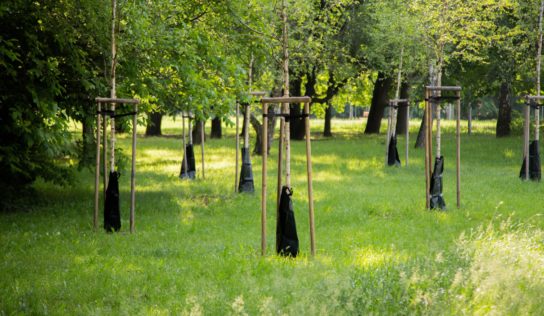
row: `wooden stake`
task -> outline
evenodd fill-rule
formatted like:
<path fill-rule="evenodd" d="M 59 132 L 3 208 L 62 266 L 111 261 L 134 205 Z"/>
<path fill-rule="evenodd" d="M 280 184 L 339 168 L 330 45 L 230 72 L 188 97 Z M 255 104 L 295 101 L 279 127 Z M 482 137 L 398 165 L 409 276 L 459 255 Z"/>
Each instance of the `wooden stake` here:
<path fill-rule="evenodd" d="M 460 127 L 461 109 L 461 98 L 460 91 L 456 91 L 457 103 L 457 113 L 456 140 L 457 142 L 456 147 L 457 151 L 456 160 L 456 172 L 457 178 L 456 176 L 457 184 L 457 207 L 460 208 L 460 192 L 461 188 L 460 183 L 460 145 L 461 141 L 460 136 L 461 131 Z"/>
<path fill-rule="evenodd" d="M 525 152 L 525 180 L 529 180 L 529 156 L 530 152 L 529 150 L 530 128 L 530 107 L 528 104 L 525 108 L 525 132 L 524 130 L 525 142 L 524 150 Z"/>
<path fill-rule="evenodd" d="M 410 107 L 408 103 L 407 102 L 406 116 L 406 120 L 405 143 L 405 166 L 408 166 L 409 152 L 409 132 L 410 112 Z"/>
<path fill-rule="evenodd" d="M 136 148 L 137 126 L 137 116 L 138 106 L 136 103 L 134 106 L 133 123 L 132 121 L 133 126 L 132 141 L 132 155 L 131 178 L 131 194 L 130 217 L 130 232 L 133 233 L 135 228 L 135 174 L 136 170 L 135 166 L 136 156 Z"/>
<path fill-rule="evenodd" d="M 311 143 L 309 111 L 309 103 L 304 103 L 304 111 L 306 116 L 305 121 L 306 147 L 307 169 L 308 193 L 309 217 L 310 231 L 311 253 L 312 256 L 315 256 L 315 232 L 314 209 L 313 196 L 312 173 L 311 150 Z"/>
<path fill-rule="evenodd" d="M 235 170 L 234 189 L 235 193 L 238 192 L 238 180 L 239 160 L 239 149 L 240 145 L 239 136 L 239 104 L 240 103 L 236 102 L 236 153 Z"/>
<path fill-rule="evenodd" d="M 426 188 L 425 192 L 426 202 L 426 208 L 429 209 L 430 207 L 430 194 L 429 196 L 430 188 L 430 156 L 429 149 L 430 139 L 429 126 L 430 128 L 429 119 L 430 114 L 429 107 L 430 103 L 428 99 L 430 95 L 428 90 L 426 88 L 425 93 L 425 133 L 425 166 Z"/>
<path fill-rule="evenodd" d="M 95 197 L 94 206 L 93 227 L 95 231 L 97 231 L 98 225 L 99 201 L 99 196 L 100 162 L 100 140 L 101 134 L 100 136 L 101 122 L 101 103 L 98 103 L 97 125 L 96 143 L 96 155 L 95 178 L 95 190 L 94 195 Z"/>
<path fill-rule="evenodd" d="M 277 175 L 277 185 L 276 208 L 276 222 L 280 221 L 279 220 L 279 208 L 281 192 L 282 182 L 283 168 L 282 170 L 283 164 L 284 153 L 283 149 L 285 133 L 285 122 L 283 117 L 280 117 L 280 129 L 278 143 L 278 152 Z M 280 106 L 280 113 L 283 114 L 283 110 Z"/>
<path fill-rule="evenodd" d="M 261 255 L 266 255 L 266 188 L 267 160 L 267 152 L 268 130 L 268 104 L 264 103 L 263 106 L 263 111 L 262 140 L 262 183 L 261 206 Z"/>
<path fill-rule="evenodd" d="M 201 126 L 201 131 L 200 135 L 201 139 L 201 156 L 202 174 L 202 178 L 205 179 L 205 168 L 204 151 L 205 133 L 205 127 L 204 120 L 203 120 L 200 122 Z"/>
<path fill-rule="evenodd" d="M 107 164 L 108 158 L 107 151 L 108 153 L 107 147 L 108 149 L 107 142 L 107 117 L 108 116 L 104 115 L 103 122 L 103 157 L 104 163 L 103 162 L 104 183 L 104 189 L 103 187 L 104 193 L 104 198 L 106 193 L 109 175 L 108 172 L 108 168 Z"/>
<path fill-rule="evenodd" d="M 389 146 L 391 130 L 392 120 L 392 105 L 390 101 L 389 103 L 388 110 L 389 114 L 388 112 L 387 128 L 385 146 L 386 150 L 385 151 L 385 165 L 387 168 L 388 164 L 388 160 Z"/>
<path fill-rule="evenodd" d="M 186 174 L 188 174 L 188 165 L 186 147 L 186 139 L 185 120 L 185 116 L 183 112 L 182 113 L 182 127 L 183 151 L 183 162 L 185 169 Z"/>

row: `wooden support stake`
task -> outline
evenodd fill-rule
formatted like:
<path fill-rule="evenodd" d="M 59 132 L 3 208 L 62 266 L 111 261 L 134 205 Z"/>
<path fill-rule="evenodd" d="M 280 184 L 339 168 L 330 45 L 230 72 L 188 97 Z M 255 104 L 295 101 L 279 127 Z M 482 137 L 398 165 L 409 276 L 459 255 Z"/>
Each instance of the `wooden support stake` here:
<path fill-rule="evenodd" d="M 389 145 L 391 135 L 392 123 L 392 105 L 390 101 L 388 108 L 388 112 L 387 128 L 385 144 L 385 165 L 387 168 L 388 164 L 388 161 Z"/>
<path fill-rule="evenodd" d="M 185 168 L 185 173 L 188 174 L 188 165 L 186 147 L 186 139 L 185 120 L 185 116 L 183 112 L 182 113 L 182 130 L 183 148 L 183 163 Z"/>
<path fill-rule="evenodd" d="M 408 166 L 409 152 L 409 132 L 410 112 L 410 107 L 411 106 L 407 105 L 406 114 L 406 122 L 405 141 L 405 166 Z"/>
<path fill-rule="evenodd" d="M 236 102 L 236 153 L 235 170 L 234 189 L 235 193 L 238 192 L 238 180 L 239 160 L 239 150 L 240 146 L 239 135 L 239 104 L 240 103 Z"/>
<path fill-rule="evenodd" d="M 100 163 L 100 143 L 101 143 L 100 139 L 101 135 L 100 136 L 101 122 L 101 103 L 98 103 L 97 126 L 96 131 L 97 129 L 96 136 L 96 154 L 95 183 L 95 187 L 94 198 L 95 196 L 94 206 L 93 227 L 96 232 L 98 228 L 99 199 L 99 195 Z"/>
<path fill-rule="evenodd" d="M 108 168 L 107 163 L 108 159 L 107 152 L 108 152 L 107 147 L 108 149 L 107 142 L 107 117 L 108 116 L 104 115 L 103 120 L 103 157 L 104 163 L 103 161 L 104 184 L 103 191 L 104 197 L 104 201 L 105 203 L 105 199 L 108 181 L 109 174 L 108 173 Z"/>
<path fill-rule="evenodd" d="M 266 188 L 267 160 L 267 152 L 268 130 L 268 104 L 263 103 L 263 113 L 262 138 L 262 184 L 261 207 L 261 255 L 266 255 Z"/>
<path fill-rule="evenodd" d="M 205 121 L 203 120 L 200 122 L 201 126 L 201 131 L 200 135 L 201 139 L 201 156 L 202 174 L 202 179 L 205 179 L 205 162 L 204 157 L 205 157 L 204 153 L 205 149 L 204 150 L 205 134 Z"/>
<path fill-rule="evenodd" d="M 461 188 L 460 183 L 460 146 L 461 140 L 460 135 L 461 131 L 460 124 L 461 112 L 461 108 L 460 91 L 456 91 L 457 103 L 457 112 L 456 139 L 457 142 L 456 147 L 456 153 L 457 151 L 456 158 L 456 169 L 457 191 L 457 207 L 460 208 L 460 192 Z"/>
<path fill-rule="evenodd" d="M 430 155 L 429 151 L 430 137 L 429 129 L 430 125 L 429 120 L 430 113 L 429 108 L 430 103 L 428 100 L 430 94 L 426 88 L 425 95 L 425 111 L 424 115 L 425 117 L 425 129 L 424 133 L 425 139 L 425 166 L 426 188 L 425 196 L 426 198 L 426 208 L 429 209 L 430 207 L 430 197 L 429 193 L 430 189 Z"/>
<path fill-rule="evenodd" d="M 137 116 L 138 106 L 136 103 L 134 106 L 133 123 L 132 121 L 133 126 L 132 141 L 132 155 L 131 178 L 131 194 L 130 217 L 130 232 L 133 233 L 135 228 L 135 176 L 136 168 L 135 170 L 136 152 L 136 148 L 137 126 Z"/>
<path fill-rule="evenodd" d="M 285 122 L 283 118 L 284 117 L 280 117 L 280 130 L 278 142 L 278 152 L 277 175 L 277 185 L 276 208 L 276 225 L 279 220 L 279 209 L 282 183 L 283 163 L 283 158 L 284 154 L 283 147 L 284 143 L 285 127 Z M 283 110 L 280 106 L 280 113 L 283 114 Z"/>
<path fill-rule="evenodd" d="M 525 110 L 525 129 L 524 133 L 525 139 L 525 144 L 524 148 L 525 156 L 525 180 L 529 180 L 529 156 L 530 152 L 529 148 L 530 136 L 530 107 L 526 105 Z"/>
<path fill-rule="evenodd" d="M 305 122 L 306 145 L 307 167 L 308 195 L 309 215 L 310 233 L 311 251 L 311 255 L 315 257 L 315 232 L 314 209 L 313 196 L 312 173 L 311 150 L 311 141 L 309 111 L 309 103 L 304 103 L 304 110 L 306 115 Z"/>

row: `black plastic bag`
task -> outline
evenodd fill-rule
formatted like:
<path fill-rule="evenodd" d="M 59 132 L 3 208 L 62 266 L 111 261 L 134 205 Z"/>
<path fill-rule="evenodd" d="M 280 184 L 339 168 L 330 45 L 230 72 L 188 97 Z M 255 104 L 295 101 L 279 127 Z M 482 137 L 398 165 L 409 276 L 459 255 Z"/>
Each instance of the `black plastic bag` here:
<path fill-rule="evenodd" d="M 185 153 L 184 157 L 182 161 L 180 173 L 179 177 L 182 179 L 195 179 L 196 175 L 196 166 L 194 153 L 194 149 L 192 144 L 187 144 L 186 146 Z M 187 159 L 187 169 L 189 170 L 185 170 L 185 156 Z"/>
<path fill-rule="evenodd" d="M 292 190 L 286 186 L 283 186 L 281 192 L 280 199 L 276 235 L 276 250 L 279 255 L 295 257 L 298 255 L 299 249 L 299 242 L 296 227 L 296 225 L 291 196 L 292 196 Z"/>
<path fill-rule="evenodd" d="M 120 205 L 119 192 L 119 185 L 118 180 L 120 176 L 119 172 L 112 171 L 109 175 L 108 185 L 106 191 L 105 201 L 104 216 L 104 229 L 108 232 L 119 231 L 121 227 Z"/>
<path fill-rule="evenodd" d="M 431 178 L 430 189 L 430 208 L 434 209 L 438 208 L 445 211 L 446 206 L 442 195 L 443 187 L 442 175 L 444 170 L 444 157 L 440 156 L 435 158 L 435 163 L 433 171 Z"/>
<path fill-rule="evenodd" d="M 391 136 L 388 149 L 388 166 L 400 166 L 401 163 L 400 160 L 397 148 L 397 140 L 395 136 Z"/>
<path fill-rule="evenodd" d="M 529 179 L 535 181 L 541 181 L 541 167 L 539 153 L 539 141 L 535 140 L 530 143 L 529 149 Z M 521 179 L 525 179 L 525 157 L 524 157 L 521 168 L 519 176 Z"/>
<path fill-rule="evenodd" d="M 239 182 L 238 191 L 241 192 L 254 193 L 254 182 L 252 170 L 252 164 L 251 164 L 249 148 L 241 148 L 242 158 L 242 163 Z"/>

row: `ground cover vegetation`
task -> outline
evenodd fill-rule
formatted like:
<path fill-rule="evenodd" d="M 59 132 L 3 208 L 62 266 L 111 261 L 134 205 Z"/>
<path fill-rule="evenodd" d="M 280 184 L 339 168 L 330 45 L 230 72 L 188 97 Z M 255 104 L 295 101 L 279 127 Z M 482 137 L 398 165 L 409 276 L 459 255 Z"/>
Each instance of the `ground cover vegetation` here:
<path fill-rule="evenodd" d="M 34 1 L 7 0 L 0 4 L 0 249 L 0 313 L 52 313 L 297 314 L 404 314 L 417 313 L 456 314 L 543 314 L 539 299 L 544 295 L 541 185 L 519 181 L 523 96 L 540 94 L 538 67 L 539 23 L 544 1 L 454 0 L 381 1 L 363 0 L 130 1 L 126 0 Z M 311 111 L 318 255 L 313 259 L 308 256 L 304 143 L 304 119 L 291 118 L 293 184 L 302 253 L 296 260 L 259 255 L 259 196 L 234 194 L 234 115 L 236 102 L 249 102 L 249 91 L 263 90 L 270 96 L 281 96 L 287 83 L 291 96 L 312 96 Z M 110 96 L 111 82 L 112 7 L 118 8 L 113 23 L 117 41 L 116 95 L 140 100 L 139 128 L 137 164 L 137 233 L 93 233 L 91 219 L 96 121 L 95 96 Z M 443 120 L 442 149 L 446 158 L 445 185 L 446 212 L 424 212 L 422 128 L 423 85 L 462 85 L 462 119 L 472 116 L 470 135 L 463 120 L 462 163 L 462 208 L 454 209 L 454 124 Z M 388 100 L 397 96 L 411 100 L 410 163 L 406 168 L 384 168 L 384 114 Z M 182 158 L 179 114 L 183 111 L 194 114 L 193 135 L 198 135 L 201 121 L 212 136 L 206 140 L 206 178 L 188 182 L 177 179 Z M 115 159 L 121 173 L 122 210 L 128 207 L 130 124 L 129 118 L 116 120 L 119 142 Z M 257 104 L 252 106 L 251 135 L 253 149 L 259 149 L 261 121 Z M 369 118 L 339 121 L 333 115 L 363 107 Z M 403 144 L 405 110 L 400 109 L 397 128 L 398 144 Z M 255 182 L 260 189 L 260 157 L 253 156 Z M 301 107 L 291 103 L 290 112 L 300 115 Z M 269 176 L 276 175 L 275 163 L 269 163 Z M 271 147 L 271 158 L 277 151 L 276 138 Z M 272 211 L 268 232 L 274 232 Z"/>

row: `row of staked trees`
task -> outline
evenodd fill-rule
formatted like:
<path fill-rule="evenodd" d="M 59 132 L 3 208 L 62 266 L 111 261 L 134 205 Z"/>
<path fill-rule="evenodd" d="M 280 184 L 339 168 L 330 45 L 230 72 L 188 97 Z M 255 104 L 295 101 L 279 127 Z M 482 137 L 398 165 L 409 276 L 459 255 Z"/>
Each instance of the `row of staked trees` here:
<path fill-rule="evenodd" d="M 400 97 L 421 100 L 423 84 L 463 85 L 464 107 L 471 106 L 483 98 L 495 100 L 498 109 L 497 136 L 509 136 L 513 110 L 521 95 L 535 93 L 538 16 L 542 1 L 502 0 L 288 0 L 290 94 L 312 96 L 312 112 L 326 119 L 324 134 L 330 136 L 333 109 L 342 110 L 345 104 L 371 106 L 365 133 L 378 133 L 387 100 L 395 95 L 397 73 L 401 71 Z M 94 97 L 109 95 L 110 79 L 111 4 L 109 0 L 49 1 L 5 0 L 0 7 L 0 169 L 0 192 L 5 195 L 15 194 L 39 178 L 62 184 L 70 181 L 72 171 L 93 162 L 95 119 Z M 264 90 L 276 95 L 281 95 L 282 77 L 281 0 L 236 0 L 226 1 L 172 0 L 138 1 L 118 0 L 116 27 L 118 48 L 117 63 L 117 96 L 141 99 L 148 135 L 159 135 L 161 117 L 191 110 L 198 121 L 212 119 L 216 128 L 232 114 L 236 101 L 247 101 L 249 90 Z M 291 139 L 304 138 L 303 120 L 291 121 Z M 69 134 L 69 124 L 74 121 L 82 125 L 81 135 Z M 128 123 L 121 120 L 117 129 L 129 129 Z M 299 105 L 291 105 L 291 112 L 300 113 Z"/>

